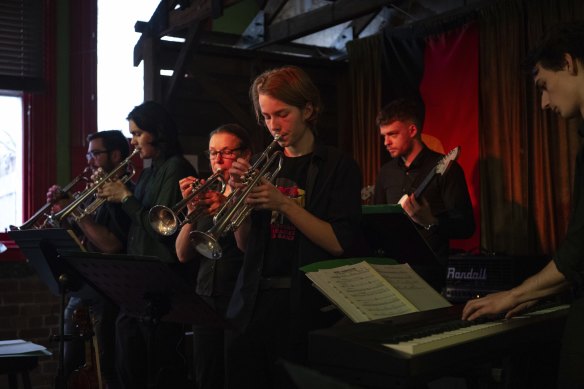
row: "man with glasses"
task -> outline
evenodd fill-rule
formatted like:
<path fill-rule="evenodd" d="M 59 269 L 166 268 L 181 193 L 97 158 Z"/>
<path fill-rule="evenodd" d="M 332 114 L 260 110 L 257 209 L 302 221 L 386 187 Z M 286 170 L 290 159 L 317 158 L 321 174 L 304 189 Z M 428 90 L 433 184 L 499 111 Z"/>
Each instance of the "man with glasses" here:
<path fill-rule="evenodd" d="M 65 332 L 69 334 L 75 332 L 75 324 L 73 318 L 74 312 L 85 305 L 89 308 L 93 329 L 98 341 L 101 372 L 103 378 L 110 388 L 116 388 L 118 381 L 115 369 L 115 322 L 118 312 L 118 308 L 98 295 L 86 298 L 70 297 L 65 313 Z M 93 215 L 87 216 L 78 221 L 75 226 L 79 228 L 85 248 L 89 251 L 105 253 L 124 253 L 126 249 L 127 235 L 131 221 L 118 203 L 105 202 Z M 92 133 L 87 137 L 88 147 L 87 157 L 88 165 L 93 172 L 92 179 L 98 174 L 108 174 L 129 156 L 129 144 L 122 132 L 117 130 Z M 83 365 L 84 353 L 84 340 L 76 340 L 65 343 L 65 372 L 66 376 Z M 48 190 L 47 202 L 63 196 L 61 188 L 55 185 Z M 66 205 L 72 199 L 63 199 L 54 206 L 52 211 L 56 212 Z M 127 185 L 133 188 L 133 184 L 129 181 Z M 88 200 L 93 202 L 93 197 Z"/>

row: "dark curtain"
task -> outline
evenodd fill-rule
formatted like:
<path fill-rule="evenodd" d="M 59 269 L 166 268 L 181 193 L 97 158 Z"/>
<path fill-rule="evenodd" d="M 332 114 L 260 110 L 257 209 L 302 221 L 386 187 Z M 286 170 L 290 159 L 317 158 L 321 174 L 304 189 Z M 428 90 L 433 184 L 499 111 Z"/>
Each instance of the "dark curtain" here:
<path fill-rule="evenodd" d="M 351 94 L 352 118 L 352 142 L 353 156 L 361 168 L 363 175 L 363 182 L 365 186 L 374 185 L 376 178 L 375 174 L 380 164 L 380 155 L 379 150 L 382 145 L 378 131 L 375 125 L 375 117 L 380 107 L 381 91 L 380 67 L 381 47 L 381 38 L 378 34 L 369 38 L 351 41 L 347 45 L 349 60 L 349 67 Z"/>
<path fill-rule="evenodd" d="M 529 48 L 535 44 L 546 28 L 558 22 L 584 18 L 584 3 L 577 0 L 533 0 L 529 1 L 503 1 L 480 12 L 480 118 L 482 246 L 491 251 L 512 254 L 549 254 L 556 250 L 566 231 L 570 210 L 574 162 L 581 140 L 576 130 L 579 121 L 567 121 L 550 112 L 542 112 L 530 72 L 521 65 Z"/>

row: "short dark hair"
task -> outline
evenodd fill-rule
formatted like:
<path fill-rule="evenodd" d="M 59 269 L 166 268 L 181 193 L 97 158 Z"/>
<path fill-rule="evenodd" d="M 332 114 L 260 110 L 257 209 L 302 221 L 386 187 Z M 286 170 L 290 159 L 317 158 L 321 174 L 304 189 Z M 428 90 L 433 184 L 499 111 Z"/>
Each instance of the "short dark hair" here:
<path fill-rule="evenodd" d="M 152 144 L 160 149 L 163 154 L 167 157 L 182 153 L 178 140 L 178 130 L 175 122 L 167 110 L 159 103 L 152 101 L 147 101 L 135 107 L 128 115 L 127 120 L 133 120 L 139 129 L 151 133 L 154 139 Z"/>
<path fill-rule="evenodd" d="M 312 105 L 313 111 L 311 116 L 305 120 L 307 125 L 313 132 L 316 132 L 316 124 L 322 105 L 319 91 L 307 73 L 300 68 L 295 66 L 285 66 L 266 71 L 258 76 L 251 85 L 250 90 L 250 97 L 253 103 L 257 120 L 259 124 L 263 124 L 263 118 L 259 104 L 259 94 L 266 95 L 303 110 L 309 102 Z"/>
<path fill-rule="evenodd" d="M 381 109 L 376 118 L 376 125 L 379 127 L 390 124 L 396 121 L 409 121 L 415 124 L 418 129 L 418 133 L 422 131 L 424 120 L 424 111 L 423 106 L 410 99 L 401 98 L 392 101 Z"/>
<path fill-rule="evenodd" d="M 88 143 L 96 139 L 102 139 L 103 144 L 107 151 L 120 150 L 122 159 L 126 159 L 129 155 L 129 145 L 128 140 L 123 134 L 120 130 L 108 130 L 89 134 L 87 137 L 87 141 Z"/>
<path fill-rule="evenodd" d="M 228 133 L 238 138 L 240 142 L 239 145 L 240 150 L 253 152 L 251 147 L 251 143 L 250 138 L 248 132 L 244 128 L 237 124 L 233 123 L 228 123 L 218 127 L 214 130 L 209 133 L 209 140 L 214 134 L 224 133 Z"/>
<path fill-rule="evenodd" d="M 529 71 L 533 72 L 535 65 L 539 63 L 544 68 L 553 71 L 559 71 L 563 69 L 566 64 L 564 54 L 568 53 L 574 58 L 584 62 L 584 22 L 573 22 L 559 24 L 552 27 L 548 30 L 533 49 L 529 53 L 524 64 Z"/>

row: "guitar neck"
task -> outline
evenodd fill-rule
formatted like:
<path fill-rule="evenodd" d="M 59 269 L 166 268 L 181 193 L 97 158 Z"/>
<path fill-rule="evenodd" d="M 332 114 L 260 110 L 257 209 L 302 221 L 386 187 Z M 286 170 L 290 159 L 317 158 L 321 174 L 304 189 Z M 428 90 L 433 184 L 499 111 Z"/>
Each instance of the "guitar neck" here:
<path fill-rule="evenodd" d="M 422 193 L 433 178 L 434 177 L 436 173 L 437 168 L 436 166 L 432 168 L 432 169 L 422 182 L 414 192 L 414 196 L 417 200 L 421 195 Z"/>

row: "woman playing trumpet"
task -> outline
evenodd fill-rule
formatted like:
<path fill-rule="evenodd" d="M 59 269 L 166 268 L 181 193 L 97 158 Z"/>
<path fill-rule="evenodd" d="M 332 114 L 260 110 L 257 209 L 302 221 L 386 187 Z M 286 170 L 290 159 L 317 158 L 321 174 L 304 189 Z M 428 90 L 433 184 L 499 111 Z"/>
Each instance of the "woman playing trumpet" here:
<path fill-rule="evenodd" d="M 232 232 L 219 239 L 225 253 L 220 260 L 207 259 L 195 251 L 189 239 L 190 232 L 196 229 L 204 231 L 210 227 L 211 219 L 231 192 L 231 188 L 227 185 L 223 194 L 217 191 L 207 191 L 191 201 L 188 206 L 189 212 L 200 212 L 202 207 L 207 217 L 199 218 L 195 225 L 189 223 L 183 226 L 176 241 L 177 256 L 181 262 L 198 261 L 199 267 L 197 278 L 197 293 L 222 316 L 224 316 L 244 256 L 237 247 Z M 195 326 L 193 330 L 195 374 L 198 388 L 223 388 L 223 355 L 224 329 L 199 326 Z M 243 128 L 236 124 L 225 124 L 210 133 L 208 153 L 212 172 L 221 171 L 226 182 L 229 176 L 229 170 L 234 160 L 240 158 L 247 160 L 251 155 L 249 136 Z M 193 183 L 197 180 L 193 177 L 187 177 L 178 181 L 184 198 L 188 198 L 191 194 Z"/>
<path fill-rule="evenodd" d="M 175 251 L 175 236 L 161 236 L 153 230 L 149 220 L 149 211 L 156 204 L 171 206 L 180 201 L 181 195 L 177 182 L 180 178 L 196 174 L 194 169 L 182 155 L 178 139 L 178 132 L 173 119 L 162 105 L 149 101 L 135 107 L 128 115 L 129 127 L 132 137 L 131 144 L 140 151 L 140 158 L 153 160 L 151 166 L 144 169 L 133 192 L 119 181 L 105 183 L 98 194 L 110 202 L 121 203 L 121 208 L 131 219 L 128 241 L 128 254 L 156 256 L 160 261 L 170 263 L 179 263 Z M 186 380 L 186 365 L 181 351 L 184 338 L 183 325 L 162 321 L 155 326 L 131 316 L 122 311 L 117 321 L 117 344 L 118 370 L 124 388 L 171 387 L 183 387 Z"/>

